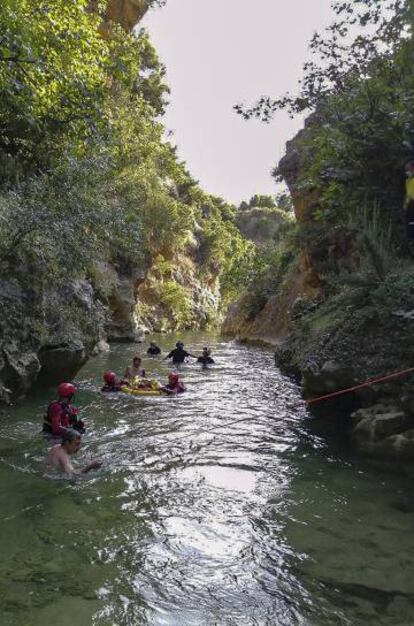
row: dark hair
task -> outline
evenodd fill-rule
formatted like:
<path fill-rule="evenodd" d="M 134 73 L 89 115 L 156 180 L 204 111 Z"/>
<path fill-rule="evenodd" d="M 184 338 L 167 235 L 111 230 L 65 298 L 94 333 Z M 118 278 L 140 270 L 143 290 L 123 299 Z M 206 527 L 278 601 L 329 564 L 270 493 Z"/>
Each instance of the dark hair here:
<path fill-rule="evenodd" d="M 138 361 L 142 362 L 142 358 L 138 356 L 134 356 L 136 357 L 133 357 L 133 362 Z"/>
<path fill-rule="evenodd" d="M 76 439 L 81 439 L 81 436 L 79 432 L 73 429 L 68 429 L 63 433 L 61 442 L 63 446 L 65 443 L 70 443 Z"/>

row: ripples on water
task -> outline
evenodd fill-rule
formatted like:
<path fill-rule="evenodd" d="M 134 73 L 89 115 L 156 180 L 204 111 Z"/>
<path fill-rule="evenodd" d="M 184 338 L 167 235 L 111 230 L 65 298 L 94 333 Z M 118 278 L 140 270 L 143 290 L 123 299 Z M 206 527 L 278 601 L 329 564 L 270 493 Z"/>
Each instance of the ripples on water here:
<path fill-rule="evenodd" d="M 324 441 L 312 433 L 296 387 L 275 369 L 271 352 L 208 337 L 218 364 L 207 372 L 192 364 L 182 368 L 189 393 L 178 398 L 103 397 L 98 393 L 102 372 L 109 367 L 121 372 L 136 348 L 119 345 L 109 354 L 90 361 L 78 377 L 80 391 L 78 401 L 89 426 L 79 461 L 95 455 L 104 459 L 104 468 L 74 486 L 42 478 L 38 472 L 47 447 L 38 433 L 47 394 L 42 393 L 4 415 L 0 444 L 0 624 L 13 626 L 74 625 L 235 626 L 395 624 L 414 624 L 413 537 L 414 517 L 402 479 L 381 476 L 329 452 Z M 170 367 L 165 362 L 147 359 L 146 366 L 164 379 Z M 190 335 L 186 338 L 191 351 L 200 351 L 207 337 Z M 175 342 L 175 338 L 161 339 L 165 350 Z"/>

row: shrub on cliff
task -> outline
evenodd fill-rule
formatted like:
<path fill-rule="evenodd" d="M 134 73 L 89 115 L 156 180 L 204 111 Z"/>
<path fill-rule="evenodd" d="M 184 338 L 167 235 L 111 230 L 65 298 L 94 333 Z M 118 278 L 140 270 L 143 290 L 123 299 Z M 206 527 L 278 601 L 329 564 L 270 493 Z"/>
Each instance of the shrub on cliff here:
<path fill-rule="evenodd" d="M 412 27 L 414 16 L 414 7 L 411 0 L 362 0 L 358 2 L 332 2 L 335 19 L 324 33 L 315 35 L 311 43 L 311 50 L 315 55 L 304 65 L 304 75 L 299 93 L 275 99 L 263 98 L 252 108 L 237 106 L 237 110 L 246 118 L 254 116 L 267 120 L 279 109 L 287 109 L 292 115 L 305 111 L 315 111 L 306 128 L 294 142 L 295 152 L 298 156 L 295 171 L 288 182 L 294 197 L 308 198 L 307 204 L 311 219 L 330 223 L 345 222 L 356 207 L 367 206 L 378 207 L 385 222 L 392 223 L 395 239 L 401 239 L 402 233 L 400 223 L 403 195 L 403 168 L 405 159 L 414 157 L 414 118 L 412 109 L 414 46 Z M 286 174 L 284 167 L 275 174 Z M 317 201 L 310 202 L 311 194 Z"/>

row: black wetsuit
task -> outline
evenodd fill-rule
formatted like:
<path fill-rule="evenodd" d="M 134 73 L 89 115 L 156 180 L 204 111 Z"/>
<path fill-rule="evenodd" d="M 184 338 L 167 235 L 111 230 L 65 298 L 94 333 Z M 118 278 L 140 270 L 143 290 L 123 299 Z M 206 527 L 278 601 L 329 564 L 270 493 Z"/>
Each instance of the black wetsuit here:
<path fill-rule="evenodd" d="M 215 363 L 215 361 L 209 356 L 201 356 L 197 359 L 197 363 L 200 363 L 205 366 L 210 365 Z"/>
<path fill-rule="evenodd" d="M 147 354 L 150 355 L 159 355 L 161 352 L 160 348 L 157 346 L 150 346 L 147 351 Z"/>
<path fill-rule="evenodd" d="M 186 352 L 183 348 L 176 348 L 170 352 L 166 358 L 172 358 L 173 362 L 173 364 L 182 364 L 184 361 L 186 357 L 190 356 L 190 354 Z"/>

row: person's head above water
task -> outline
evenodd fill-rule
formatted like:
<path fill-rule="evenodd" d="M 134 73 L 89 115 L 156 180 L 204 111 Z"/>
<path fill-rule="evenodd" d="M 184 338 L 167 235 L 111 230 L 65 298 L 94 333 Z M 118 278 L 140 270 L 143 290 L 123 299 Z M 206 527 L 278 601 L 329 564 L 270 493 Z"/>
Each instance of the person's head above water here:
<path fill-rule="evenodd" d="M 60 383 L 57 389 L 57 392 L 60 399 L 64 399 L 70 401 L 75 393 L 76 393 L 76 388 L 73 384 L 65 382 L 61 383 Z"/>
<path fill-rule="evenodd" d="M 203 350 L 203 354 L 204 356 L 208 356 L 210 353 L 210 349 L 208 347 L 204 347 Z"/>
<path fill-rule="evenodd" d="M 73 429 L 67 429 L 62 436 L 61 444 L 68 454 L 72 454 L 78 451 L 81 444 L 81 437 L 80 433 Z"/>
<path fill-rule="evenodd" d="M 176 348 L 182 348 L 184 347 L 184 343 L 182 341 L 178 341 L 176 344 Z"/>
<path fill-rule="evenodd" d="M 110 371 L 106 371 L 103 376 L 103 379 L 106 384 L 110 385 L 115 383 L 117 378 L 115 373 Z"/>
<path fill-rule="evenodd" d="M 179 379 L 179 375 L 175 373 L 171 372 L 168 376 L 169 383 L 174 384 L 178 383 Z"/>
<path fill-rule="evenodd" d="M 156 347 L 156 345 L 157 345 L 155 341 L 150 341 L 150 346 L 152 347 Z"/>
<path fill-rule="evenodd" d="M 135 367 L 139 367 L 141 365 L 142 361 L 143 360 L 139 357 L 134 357 L 133 360 L 133 366 Z"/>

